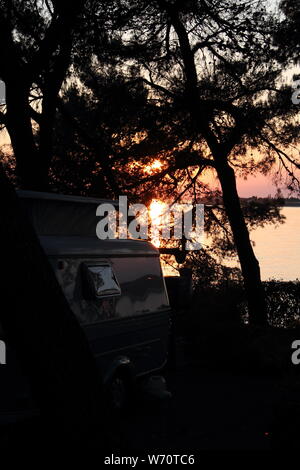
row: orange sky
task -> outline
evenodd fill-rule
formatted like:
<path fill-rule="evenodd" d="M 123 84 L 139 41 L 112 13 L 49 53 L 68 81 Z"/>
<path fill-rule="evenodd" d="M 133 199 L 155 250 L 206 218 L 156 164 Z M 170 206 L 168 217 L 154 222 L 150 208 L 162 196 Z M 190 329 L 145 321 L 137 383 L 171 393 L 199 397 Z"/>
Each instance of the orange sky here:
<path fill-rule="evenodd" d="M 238 178 L 237 181 L 238 192 L 240 197 L 249 197 L 253 196 L 264 197 L 268 197 L 269 195 L 274 196 L 276 193 L 276 187 L 272 181 L 272 177 L 267 177 L 259 174 L 255 176 L 250 176 L 245 180 L 241 178 Z M 213 187 L 219 187 L 217 179 L 213 177 Z"/>
<path fill-rule="evenodd" d="M 253 176 L 248 178 L 246 181 L 242 179 L 238 179 L 238 189 L 240 197 L 248 197 L 255 196 L 266 197 L 270 195 L 274 196 L 276 192 L 276 188 L 272 182 L 271 177 L 266 177 L 262 175 L 258 175 L 255 177 Z M 2 131 L 0 134 L 0 146 L 9 143 L 9 138 L 6 132 Z M 216 179 L 213 179 L 213 186 L 215 187 L 219 185 Z M 206 182 L 208 178 L 205 178 Z"/>
<path fill-rule="evenodd" d="M 239 179 L 238 182 L 238 190 L 240 197 L 248 197 L 255 196 L 266 197 L 269 195 L 274 196 L 276 192 L 276 188 L 271 179 L 272 178 L 261 175 L 254 177 L 249 177 L 246 181 Z"/>

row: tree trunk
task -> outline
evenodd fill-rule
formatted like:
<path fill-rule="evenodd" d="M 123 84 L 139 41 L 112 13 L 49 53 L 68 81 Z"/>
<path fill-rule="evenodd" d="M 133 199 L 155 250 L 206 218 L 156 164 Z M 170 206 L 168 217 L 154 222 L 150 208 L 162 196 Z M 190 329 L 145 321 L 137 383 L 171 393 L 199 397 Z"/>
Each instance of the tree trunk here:
<path fill-rule="evenodd" d="M 185 87 L 186 89 L 186 101 L 193 122 L 195 126 L 205 138 L 210 149 L 213 155 L 218 176 L 222 188 L 224 205 L 229 219 L 240 262 L 244 280 L 248 303 L 250 320 L 252 324 L 263 325 L 267 325 L 267 318 L 265 298 L 260 276 L 260 271 L 259 264 L 254 254 L 252 246 L 250 241 L 249 234 L 241 208 L 236 186 L 235 175 L 227 160 L 229 150 L 223 155 L 220 148 L 221 145 L 212 132 L 209 126 L 209 115 L 212 111 L 201 106 L 199 100 L 197 73 L 194 54 L 191 47 L 188 33 L 177 12 L 164 0 L 159 0 L 160 5 L 166 10 L 169 15 L 179 40 L 186 79 Z"/>
<path fill-rule="evenodd" d="M 43 171 L 47 179 L 47 185 L 48 183 L 48 173 L 50 168 L 51 162 L 53 155 L 53 145 L 54 127 L 57 101 L 57 97 L 58 91 L 54 90 L 47 90 L 49 89 L 43 91 L 42 112 L 40 117 L 39 136 L 39 150 L 40 158 L 43 163 Z"/>
<path fill-rule="evenodd" d="M 34 398 L 37 402 L 41 411 L 42 421 L 58 443 L 60 438 L 64 443 L 87 442 L 90 435 L 104 429 L 103 396 L 102 386 L 96 364 L 83 331 L 72 312 L 58 283 L 53 271 L 34 231 L 13 189 L 0 169 L 0 238 L 2 250 L 1 261 L 1 300 L 0 321 L 4 329 L 6 340 L 15 349 L 22 369 L 29 378 Z"/>
<path fill-rule="evenodd" d="M 48 189 L 48 168 L 45 164 L 38 151 L 34 138 L 28 101 L 29 88 L 21 84 L 22 76 L 18 81 L 14 79 L 6 83 L 6 99 L 7 111 L 6 118 L 7 128 L 11 141 L 16 161 L 16 172 L 19 185 L 25 189 L 38 190 L 42 191 Z"/>
<path fill-rule="evenodd" d="M 263 326 L 267 326 L 267 315 L 265 297 L 260 275 L 260 269 L 258 261 L 255 256 L 250 240 L 248 230 L 241 207 L 236 185 L 236 181 L 234 171 L 229 165 L 226 157 L 220 158 L 216 161 L 216 168 L 218 176 L 222 189 L 224 206 L 231 226 L 244 280 L 244 283 L 248 301 L 249 313 L 249 320 L 251 324 Z"/>

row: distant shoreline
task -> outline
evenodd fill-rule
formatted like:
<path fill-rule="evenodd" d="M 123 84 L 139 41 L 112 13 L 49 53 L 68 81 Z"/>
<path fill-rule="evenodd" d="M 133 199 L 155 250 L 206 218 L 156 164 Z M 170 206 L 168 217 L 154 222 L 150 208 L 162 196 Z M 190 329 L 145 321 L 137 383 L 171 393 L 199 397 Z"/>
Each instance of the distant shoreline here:
<path fill-rule="evenodd" d="M 298 202 L 294 201 L 296 202 L 286 202 L 281 206 L 284 207 L 300 207 L 300 201 Z"/>
<path fill-rule="evenodd" d="M 272 200 L 277 201 L 280 199 L 279 203 L 280 207 L 300 207 L 300 199 L 296 198 L 291 198 L 291 201 L 288 197 L 287 199 L 281 198 L 270 198 L 254 197 L 255 196 L 248 198 L 240 198 L 241 201 L 250 202 L 257 201 L 258 203 L 262 203 L 272 201 Z"/>

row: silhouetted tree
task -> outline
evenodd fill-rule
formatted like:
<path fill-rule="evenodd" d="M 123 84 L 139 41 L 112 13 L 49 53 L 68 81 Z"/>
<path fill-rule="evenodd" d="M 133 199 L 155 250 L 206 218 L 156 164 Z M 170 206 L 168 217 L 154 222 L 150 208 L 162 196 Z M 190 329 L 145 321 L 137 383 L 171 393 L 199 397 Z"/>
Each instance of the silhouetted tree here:
<path fill-rule="evenodd" d="M 245 175 L 255 171 L 255 165 L 266 174 L 278 160 L 289 173 L 289 165 L 299 166 L 298 160 L 281 147 L 295 142 L 299 127 L 293 120 L 297 110 L 290 103 L 291 88 L 280 86 L 282 67 L 276 59 L 278 51 L 273 42 L 273 32 L 278 26 L 276 18 L 268 14 L 263 3 L 241 1 L 237 2 L 176 1 L 170 2 L 162 0 L 144 4 L 143 14 L 135 16 L 124 31 L 116 33 L 116 40 L 119 44 L 119 54 L 122 59 L 122 49 L 120 45 L 123 37 L 123 67 L 128 63 L 128 57 L 141 67 L 140 80 L 149 87 L 149 95 L 160 106 L 171 109 L 167 132 L 175 135 L 177 130 L 181 136 L 186 131 L 184 140 L 178 139 L 172 153 L 175 158 L 174 168 L 186 169 L 197 166 L 202 170 L 208 167 L 212 168 L 218 176 L 222 190 L 223 203 L 230 223 L 236 248 L 239 256 L 249 303 L 251 322 L 266 325 L 266 311 L 258 261 L 254 254 L 236 187 L 235 169 Z M 144 146 L 151 142 L 151 135 L 141 141 Z M 251 151 L 256 153 L 256 158 L 249 158 Z M 161 158 L 168 158 L 167 154 Z"/>
<path fill-rule="evenodd" d="M 298 127 L 294 118 L 298 110 L 291 103 L 291 88 L 281 86 L 282 63 L 278 63 L 278 48 L 273 40 L 274 32 L 280 29 L 278 18 L 267 13 L 264 2 L 248 1 L 162 1 L 149 2 L 112 2 L 104 8 L 102 2 L 91 2 L 91 7 L 81 27 L 87 34 L 76 37 L 76 50 L 72 57 L 74 77 L 79 84 L 76 93 L 66 93 L 56 104 L 59 108 L 61 122 L 68 122 L 70 135 L 76 137 L 68 153 L 64 152 L 63 138 L 57 132 L 56 149 L 52 174 L 58 185 L 63 185 L 63 175 L 73 178 L 74 170 L 68 174 L 68 164 L 75 166 L 80 162 L 80 170 L 93 174 L 75 183 L 81 192 L 109 191 L 117 195 L 119 187 L 139 198 L 159 193 L 164 184 L 166 196 L 182 197 L 183 193 L 205 198 L 210 192 L 207 186 L 198 183 L 200 176 L 209 168 L 217 174 L 221 185 L 223 202 L 242 268 L 252 321 L 258 323 L 266 324 L 265 304 L 261 285 L 259 265 L 253 252 L 245 219 L 245 210 L 241 206 L 236 187 L 236 174 L 244 176 L 260 171 L 266 174 L 279 162 L 278 180 L 282 177 L 281 168 L 288 174 L 290 189 L 297 187 L 298 181 L 292 168 L 300 167 L 297 159 L 286 147 L 298 141 Z M 161 169 L 141 178 L 141 166 L 150 161 L 157 157 L 163 164 Z M 220 214 L 215 223 L 223 228 L 222 204 L 216 204 L 213 209 Z M 96 35 L 101 24 L 105 32 Z M 81 110 L 75 117 L 74 109 Z"/>
<path fill-rule="evenodd" d="M 8 1 L 2 0 L 0 4 L 1 11 L 0 26 L 1 59 L 0 70 L 0 77 L 6 84 L 6 113 L 1 115 L 1 120 L 5 125 L 8 131 L 16 160 L 16 171 L 20 184 L 23 188 L 38 189 L 45 189 L 48 185 L 48 172 L 52 155 L 53 126 L 55 117 L 57 97 L 70 65 L 71 55 L 74 39 L 74 32 L 78 24 L 80 15 L 86 2 L 82 0 L 72 1 L 72 9 L 68 3 L 56 1 L 48 2 L 41 2 L 34 0 L 21 1 L 17 0 Z M 30 103 L 33 99 L 40 98 L 39 110 L 33 108 Z M 36 123 L 39 127 L 39 142 L 35 141 L 34 134 Z"/>
<path fill-rule="evenodd" d="M 290 62 L 291 60 L 297 63 L 299 62 L 300 44 L 300 4 L 299 0 L 282 0 L 279 4 L 281 10 L 284 15 L 280 23 L 279 27 L 274 33 L 276 42 L 280 45 L 279 54 L 279 58 L 281 58 L 283 62 Z"/>
<path fill-rule="evenodd" d="M 51 445 L 49 439 L 56 445 L 61 443 L 63 447 L 77 443 L 85 445 L 100 433 L 102 444 L 105 443 L 106 424 L 101 379 L 87 341 L 64 296 L 36 235 L 2 169 L 0 174 L 1 210 L 0 236 L 3 249 L 1 293 L 2 303 L 0 319 L 7 340 L 16 350 L 18 360 L 29 379 L 34 397 L 40 408 L 44 427 L 47 447 Z M 52 155 L 53 129 L 59 91 L 69 69 L 75 28 L 85 2 L 77 1 L 72 3 L 72 9 L 66 2 L 2 1 L 0 24 L 1 54 L 0 76 L 6 83 L 6 113 L 1 113 L 1 120 L 8 130 L 16 160 L 17 174 L 22 187 L 33 189 L 44 189 L 48 187 L 48 172 Z M 30 101 L 40 99 L 40 109 L 31 105 Z M 39 126 L 39 136 L 36 140 L 34 120 Z"/>

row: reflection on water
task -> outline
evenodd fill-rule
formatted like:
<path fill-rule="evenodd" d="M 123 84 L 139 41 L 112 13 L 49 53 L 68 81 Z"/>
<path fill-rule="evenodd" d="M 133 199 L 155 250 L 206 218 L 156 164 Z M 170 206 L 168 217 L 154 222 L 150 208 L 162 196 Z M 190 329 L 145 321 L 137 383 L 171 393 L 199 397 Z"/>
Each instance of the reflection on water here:
<path fill-rule="evenodd" d="M 260 264 L 262 277 L 263 281 L 271 278 L 280 279 L 286 281 L 291 280 L 300 279 L 300 207 L 286 207 L 281 210 L 286 219 L 285 223 L 276 227 L 272 225 L 257 229 L 251 232 L 251 240 L 255 242 L 254 250 Z M 163 262 L 163 267 L 164 275 L 178 275 L 178 272 L 174 270 L 167 264 Z M 205 244 L 209 245 L 209 234 L 206 234 Z M 230 261 L 226 265 L 237 265 Z"/>
<path fill-rule="evenodd" d="M 294 280 L 300 277 L 300 207 L 284 207 L 281 212 L 286 216 L 286 222 L 278 227 L 270 226 L 257 229 L 251 233 L 251 238 L 255 243 L 254 249 L 261 266 L 262 279 L 265 280 L 273 277 L 277 279 L 290 280 Z"/>
<path fill-rule="evenodd" d="M 277 226 L 273 225 L 268 225 L 262 228 L 260 227 L 250 232 L 251 241 L 254 242 L 254 252 L 260 264 L 262 280 L 268 280 L 272 278 L 287 281 L 300 279 L 300 207 L 284 207 L 281 212 L 286 218 L 285 223 Z M 223 259 L 222 262 L 228 266 L 237 266 L 237 261 Z M 209 244 L 209 235 L 207 238 L 207 244 Z"/>

